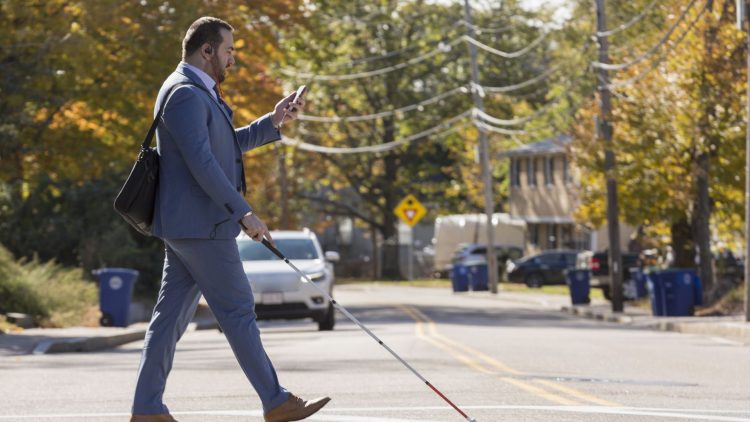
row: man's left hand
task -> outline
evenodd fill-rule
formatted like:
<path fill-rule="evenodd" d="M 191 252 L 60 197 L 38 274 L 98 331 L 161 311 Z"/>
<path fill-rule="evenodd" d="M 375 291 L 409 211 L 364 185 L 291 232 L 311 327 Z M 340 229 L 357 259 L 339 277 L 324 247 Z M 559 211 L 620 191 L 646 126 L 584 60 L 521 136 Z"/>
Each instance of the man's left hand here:
<path fill-rule="evenodd" d="M 278 127 L 290 121 L 297 119 L 298 112 L 304 107 L 305 102 L 304 98 L 300 98 L 295 102 L 293 102 L 296 92 L 293 92 L 277 103 L 274 109 L 272 119 L 274 126 Z"/>

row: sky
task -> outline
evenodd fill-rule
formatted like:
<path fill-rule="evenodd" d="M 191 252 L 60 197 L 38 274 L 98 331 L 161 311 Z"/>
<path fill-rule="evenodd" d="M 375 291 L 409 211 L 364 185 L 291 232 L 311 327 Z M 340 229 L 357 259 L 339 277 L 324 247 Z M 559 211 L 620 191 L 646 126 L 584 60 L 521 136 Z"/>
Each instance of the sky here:
<path fill-rule="evenodd" d="M 523 8 L 531 10 L 544 6 L 551 8 L 558 8 L 553 18 L 557 22 L 568 19 L 570 16 L 570 10 L 566 6 L 569 2 L 566 0 L 525 0 L 521 2 Z"/>

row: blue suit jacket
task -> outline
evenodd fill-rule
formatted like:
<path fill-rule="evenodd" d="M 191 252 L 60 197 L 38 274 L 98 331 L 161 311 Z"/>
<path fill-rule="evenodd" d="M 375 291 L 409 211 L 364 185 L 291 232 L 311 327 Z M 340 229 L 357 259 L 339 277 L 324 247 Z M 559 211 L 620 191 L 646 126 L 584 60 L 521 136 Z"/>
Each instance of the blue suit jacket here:
<path fill-rule="evenodd" d="M 270 113 L 242 128 L 234 129 L 230 115 L 210 93 L 195 73 L 180 64 L 162 85 L 157 98 L 154 115 L 166 95 L 175 84 L 191 83 L 199 86 L 187 85 L 175 88 L 167 99 L 162 118 L 157 129 L 157 148 L 160 158 L 159 179 L 152 230 L 156 237 L 172 239 L 189 238 L 200 239 L 234 239 L 240 232 L 239 220 L 251 209 L 241 194 L 242 161 L 241 153 L 281 138 L 279 131 L 273 127 Z"/>

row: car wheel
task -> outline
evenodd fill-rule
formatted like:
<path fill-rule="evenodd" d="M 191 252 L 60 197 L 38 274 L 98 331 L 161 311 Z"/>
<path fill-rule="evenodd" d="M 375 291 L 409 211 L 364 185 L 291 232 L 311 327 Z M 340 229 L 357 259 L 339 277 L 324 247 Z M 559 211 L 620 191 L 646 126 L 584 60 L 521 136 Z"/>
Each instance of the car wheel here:
<path fill-rule="evenodd" d="M 605 299 L 611 301 L 612 299 L 610 292 L 610 286 L 606 285 L 602 285 L 601 288 L 603 295 Z"/>
<path fill-rule="evenodd" d="M 544 279 L 542 278 L 541 274 L 537 273 L 534 273 L 527 275 L 525 279 L 525 283 L 528 287 L 533 288 L 541 288 L 544 283 Z"/>
<path fill-rule="evenodd" d="M 335 310 L 332 304 L 329 304 L 328 310 L 325 315 L 318 323 L 318 327 L 319 331 L 330 331 L 334 329 L 335 321 Z"/>

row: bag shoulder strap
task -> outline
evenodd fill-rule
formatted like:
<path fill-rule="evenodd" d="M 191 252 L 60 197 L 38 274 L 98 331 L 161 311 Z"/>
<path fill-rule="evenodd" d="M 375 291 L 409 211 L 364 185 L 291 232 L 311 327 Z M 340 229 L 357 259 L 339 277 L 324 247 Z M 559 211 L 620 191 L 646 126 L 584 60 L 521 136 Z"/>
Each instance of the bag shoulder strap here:
<path fill-rule="evenodd" d="M 195 86 L 199 88 L 202 88 L 196 84 L 191 82 L 181 82 L 172 86 L 169 90 L 165 95 L 160 106 L 158 111 L 150 128 L 141 146 L 141 150 L 145 150 L 150 148 L 155 132 L 158 126 L 159 121 L 161 118 L 167 101 L 174 90 L 179 87 L 189 85 Z M 207 89 L 203 88 L 203 90 L 205 91 Z"/>

